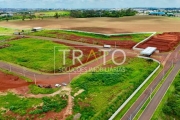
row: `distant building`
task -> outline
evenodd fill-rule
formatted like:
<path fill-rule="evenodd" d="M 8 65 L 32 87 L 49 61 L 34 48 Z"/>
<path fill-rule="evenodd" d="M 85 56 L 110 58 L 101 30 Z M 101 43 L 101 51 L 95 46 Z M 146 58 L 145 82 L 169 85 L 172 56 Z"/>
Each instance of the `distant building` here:
<path fill-rule="evenodd" d="M 149 15 L 154 15 L 161 16 L 165 16 L 167 14 L 164 12 L 150 12 Z"/>
<path fill-rule="evenodd" d="M 175 13 L 173 14 L 177 17 L 180 17 L 180 13 Z"/>

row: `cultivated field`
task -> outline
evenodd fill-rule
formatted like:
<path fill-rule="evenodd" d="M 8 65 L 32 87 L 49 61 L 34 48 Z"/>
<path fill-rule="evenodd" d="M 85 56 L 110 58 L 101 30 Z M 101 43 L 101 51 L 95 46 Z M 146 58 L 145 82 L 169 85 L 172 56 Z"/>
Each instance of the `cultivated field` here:
<path fill-rule="evenodd" d="M 178 19 L 171 17 L 150 16 L 149 16 L 130 16 L 132 17 L 112 18 L 72 18 L 52 19 L 36 20 L 32 20 L 20 21 L 22 20 L 17 21 L 13 21 L 5 22 L 7 21 L 0 22 L 0 26 L 3 26 L 13 28 L 26 29 L 39 26 L 41 27 L 53 29 L 74 29 L 79 30 L 96 32 L 107 33 L 116 33 L 135 32 L 169 32 L 180 31 L 180 19 Z"/>

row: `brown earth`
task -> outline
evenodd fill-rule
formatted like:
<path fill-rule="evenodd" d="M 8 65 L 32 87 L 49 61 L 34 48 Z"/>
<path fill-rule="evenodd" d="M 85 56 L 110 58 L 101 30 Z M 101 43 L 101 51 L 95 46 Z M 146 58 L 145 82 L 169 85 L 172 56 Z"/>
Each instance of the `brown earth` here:
<path fill-rule="evenodd" d="M 23 20 L 10 21 L 8 22 L 4 21 L 0 22 L 0 26 L 9 27 L 11 28 L 24 29 L 35 27 L 40 27 L 52 29 L 71 29 L 87 31 L 105 33 L 115 33 L 134 32 L 169 32 L 180 31 L 180 20 L 179 18 L 169 17 L 151 16 L 147 16 L 143 15 L 141 16 L 136 16 L 117 18 L 68 18 L 63 18 L 57 19 L 51 18 L 53 19 L 35 20 L 29 20 L 21 21 Z"/>
<path fill-rule="evenodd" d="M 145 48 L 149 46 L 152 47 L 157 47 L 157 49 L 161 52 L 168 52 L 174 50 L 177 45 L 179 44 L 180 40 L 180 32 L 164 32 L 166 33 L 156 35 L 156 36 L 151 37 L 148 41 L 144 42 L 138 46 L 136 47 L 141 48 Z"/>
<path fill-rule="evenodd" d="M 23 93 L 28 91 L 28 85 L 31 83 L 28 83 L 24 80 L 20 78 L 17 76 L 11 75 L 0 71 L 0 89 L 1 93 L 3 90 L 3 92 L 8 90 L 11 89 L 15 89 L 19 92 L 21 93 L 22 91 Z"/>
<path fill-rule="evenodd" d="M 116 39 L 117 40 L 104 40 L 96 38 L 87 37 L 74 35 L 70 35 L 62 33 L 60 34 L 54 33 L 53 34 L 57 34 L 57 37 L 61 39 L 71 40 L 74 41 L 87 43 L 92 44 L 102 45 L 102 46 L 106 44 L 110 45 L 114 47 L 115 47 L 115 44 L 118 49 L 118 47 L 121 48 L 130 49 L 137 44 L 137 43 L 133 41 L 131 36 L 130 35 L 124 36 L 120 37 L 122 36 L 112 37 L 113 38 L 119 38 L 119 39 L 123 38 L 127 38 L 130 40 L 126 40 L 122 41 L 124 40 L 121 41 Z M 51 33 L 49 33 L 51 34 L 53 33 Z"/>

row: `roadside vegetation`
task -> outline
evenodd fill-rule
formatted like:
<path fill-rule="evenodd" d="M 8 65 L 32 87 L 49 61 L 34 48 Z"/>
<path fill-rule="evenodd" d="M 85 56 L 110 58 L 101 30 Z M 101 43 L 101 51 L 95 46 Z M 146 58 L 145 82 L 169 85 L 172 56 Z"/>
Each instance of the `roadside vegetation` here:
<path fill-rule="evenodd" d="M 56 38 L 71 40 L 71 37 L 74 36 L 81 37 L 94 38 L 101 40 L 118 40 L 122 41 L 131 40 L 135 42 L 139 42 L 143 40 L 151 35 L 151 33 L 140 34 L 136 34 L 120 35 L 122 34 L 116 35 L 107 35 L 92 33 L 81 32 L 73 31 L 57 30 L 43 30 L 43 31 L 31 33 L 30 35 L 39 36 L 49 37 Z M 85 39 L 87 38 L 83 38 Z"/>
<path fill-rule="evenodd" d="M 74 49 L 72 48 L 61 44 L 53 43 L 52 41 L 48 41 L 39 39 L 27 38 L 22 38 L 22 39 L 10 41 L 7 43 L 11 46 L 1 49 L 0 50 L 0 59 L 4 61 L 10 62 L 16 64 L 29 68 L 40 71 L 45 72 L 53 72 L 54 70 L 54 48 L 56 45 L 56 50 L 55 48 L 56 53 L 55 55 L 56 59 L 55 64 L 56 64 L 56 68 L 57 70 L 61 67 L 62 67 L 63 62 L 61 62 L 63 57 L 62 58 L 63 53 L 58 51 L 59 50 L 70 49 Z M 66 63 L 69 64 L 72 62 L 68 57 L 68 54 L 67 56 Z"/>
<path fill-rule="evenodd" d="M 63 96 L 57 95 L 53 97 L 34 98 L 25 98 L 21 96 L 16 95 L 12 93 L 8 93 L 5 95 L 1 95 L 0 98 L 0 117 L 2 120 L 9 119 L 13 120 L 18 118 L 33 119 L 36 117 L 38 117 L 50 111 L 56 112 L 60 112 L 61 110 L 67 106 L 67 96 L 61 97 Z"/>
<path fill-rule="evenodd" d="M 72 90 L 72 95 L 81 89 L 86 90 L 83 92 L 79 95 L 75 97 L 74 102 L 74 109 L 73 107 L 74 114 L 80 113 L 81 114 L 81 118 L 82 120 L 86 119 L 108 119 L 118 108 L 132 93 L 146 78 L 158 65 L 158 63 L 138 58 L 128 58 L 127 63 L 120 67 L 116 67 L 109 72 L 104 71 L 98 72 L 100 73 L 92 72 L 88 73 L 81 76 L 72 81 L 71 84 L 73 91 Z M 117 68 L 121 69 L 121 70 L 117 72 Z"/>
<path fill-rule="evenodd" d="M 174 81 L 169 88 L 162 100 L 158 106 L 151 119 L 152 120 L 166 119 L 167 120 L 179 120 L 180 116 L 180 109 L 179 104 L 180 106 L 180 97 L 179 99 L 180 93 L 180 72 L 179 72 L 176 77 Z"/>
<path fill-rule="evenodd" d="M 35 95 L 40 94 L 51 94 L 61 89 L 59 88 L 41 88 L 36 85 L 29 85 L 29 92 L 33 94 L 37 94 Z"/>
<path fill-rule="evenodd" d="M 128 110 L 134 103 L 138 98 L 144 91 L 145 89 L 146 91 L 146 89 L 157 76 L 161 71 L 163 69 L 162 65 L 159 70 L 150 78 L 151 79 L 147 81 L 147 82 L 137 93 L 128 103 L 119 113 L 115 118 L 115 120 L 117 120 L 121 119 Z"/>

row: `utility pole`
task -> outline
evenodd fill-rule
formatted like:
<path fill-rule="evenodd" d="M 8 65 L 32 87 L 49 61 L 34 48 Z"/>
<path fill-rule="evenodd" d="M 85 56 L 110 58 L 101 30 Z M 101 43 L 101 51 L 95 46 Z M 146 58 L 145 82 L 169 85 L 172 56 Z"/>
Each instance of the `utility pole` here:
<path fill-rule="evenodd" d="M 25 68 L 23 68 L 23 74 L 25 78 Z"/>
<path fill-rule="evenodd" d="M 69 74 L 69 83 L 71 81 L 70 72 Z"/>
<path fill-rule="evenodd" d="M 12 71 L 11 64 L 10 66 L 10 73 Z"/>
<path fill-rule="evenodd" d="M 36 86 L 36 75 L 34 73 L 34 78 L 35 82 L 34 80 Z"/>

